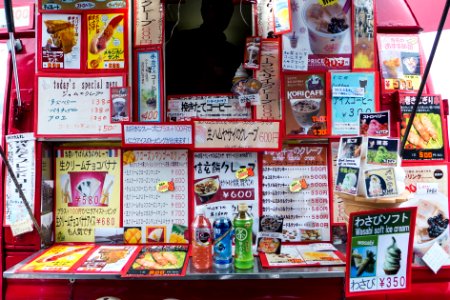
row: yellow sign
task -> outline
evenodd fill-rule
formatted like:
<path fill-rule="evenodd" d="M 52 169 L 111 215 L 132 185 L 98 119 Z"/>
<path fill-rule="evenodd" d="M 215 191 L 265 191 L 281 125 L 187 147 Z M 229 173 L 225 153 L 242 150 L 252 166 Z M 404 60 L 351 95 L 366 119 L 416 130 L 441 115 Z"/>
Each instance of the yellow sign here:
<path fill-rule="evenodd" d="M 329 6 L 334 5 L 339 3 L 339 0 L 318 0 L 318 3 L 323 6 Z"/>
<path fill-rule="evenodd" d="M 172 181 L 159 181 L 156 186 L 156 190 L 161 193 L 163 193 L 169 191 L 174 191 L 174 182 Z"/>
<path fill-rule="evenodd" d="M 293 180 L 293 181 L 289 186 L 290 193 L 291 192 L 299 192 L 302 190 L 306 189 L 308 186 L 305 179 L 295 179 L 297 180 Z"/>

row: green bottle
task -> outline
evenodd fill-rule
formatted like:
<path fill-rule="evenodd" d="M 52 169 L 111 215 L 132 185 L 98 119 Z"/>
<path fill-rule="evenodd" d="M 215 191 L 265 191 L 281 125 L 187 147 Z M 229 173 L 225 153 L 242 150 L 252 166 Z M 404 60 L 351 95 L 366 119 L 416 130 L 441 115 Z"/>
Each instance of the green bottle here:
<path fill-rule="evenodd" d="M 253 268 L 254 262 L 252 250 L 252 231 L 253 221 L 252 217 L 248 214 L 248 207 L 246 203 L 242 203 L 238 205 L 238 213 L 233 222 L 235 234 L 235 255 L 234 264 L 236 268 L 241 269 L 248 269 Z"/>

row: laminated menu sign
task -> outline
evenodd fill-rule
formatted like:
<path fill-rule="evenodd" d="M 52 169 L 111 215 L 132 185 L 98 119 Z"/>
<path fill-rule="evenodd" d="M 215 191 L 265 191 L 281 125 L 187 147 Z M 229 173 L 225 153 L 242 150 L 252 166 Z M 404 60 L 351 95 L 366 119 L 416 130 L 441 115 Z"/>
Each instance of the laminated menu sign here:
<path fill-rule="evenodd" d="M 389 111 L 379 111 L 381 112 L 365 113 L 360 113 L 359 118 L 359 134 L 363 136 L 380 137 L 388 137 L 390 129 L 390 116 Z"/>
<path fill-rule="evenodd" d="M 449 218 L 448 193 L 448 164 L 431 164 L 426 166 L 422 166 L 412 165 L 403 167 L 406 174 L 405 181 L 406 188 L 411 194 L 408 200 L 401 205 L 406 207 L 411 206 L 417 207 L 416 225 L 414 235 L 414 243 L 413 247 L 415 264 L 424 265 L 423 257 L 435 243 L 447 253 L 444 265 L 450 266 L 450 248 L 449 229 L 448 222 Z"/>
<path fill-rule="evenodd" d="M 117 0 L 94 1 L 78 0 L 69 1 L 65 0 L 39 0 L 39 8 L 43 10 L 61 11 L 74 10 L 80 10 L 101 9 L 103 10 L 125 8 L 127 7 L 127 1 Z"/>
<path fill-rule="evenodd" d="M 347 243 L 346 282 L 346 296 L 353 296 L 370 294 L 405 291 L 411 288 L 412 245 L 416 212 L 416 208 L 402 208 L 400 209 L 390 209 L 379 212 L 360 212 L 350 214 L 349 225 L 349 239 Z"/>
<path fill-rule="evenodd" d="M 97 248 L 87 257 L 83 258 L 73 272 L 82 273 L 115 273 L 119 274 L 123 268 L 130 258 L 138 248 L 138 246 L 104 245 Z"/>
<path fill-rule="evenodd" d="M 258 35 L 264 38 L 268 37 L 270 33 L 274 31 L 275 27 L 275 20 L 273 12 L 273 8 L 275 1 L 273 0 L 260 0 L 262 1 L 257 1 L 255 6 L 256 12 L 256 22 L 258 33 Z"/>
<path fill-rule="evenodd" d="M 138 104 L 138 117 L 140 122 L 159 122 L 163 120 L 162 110 L 163 96 L 163 76 L 162 74 L 161 51 L 157 49 L 147 50 L 141 52 L 137 52 L 136 62 L 137 64 L 137 90 L 136 92 Z"/>
<path fill-rule="evenodd" d="M 184 235 L 188 222 L 188 150 L 178 150 L 128 150 L 123 153 L 123 225 L 125 229 L 124 238 L 126 243 L 136 242 L 141 243 L 173 242 L 180 243 L 187 242 Z M 160 188 L 162 182 L 167 183 L 167 189 Z"/>
<path fill-rule="evenodd" d="M 163 40 L 163 32 L 164 12 L 163 5 L 160 0 L 154 1 L 138 0 L 134 0 L 134 30 L 135 34 L 134 43 L 135 46 L 145 46 L 158 44 L 162 44 Z"/>
<path fill-rule="evenodd" d="M 55 230 L 56 242 L 94 242 L 95 228 L 112 228 L 120 226 L 120 195 L 121 185 L 120 178 L 121 174 L 120 155 L 120 149 L 116 148 L 105 149 L 101 148 L 79 149 L 60 148 L 56 151 L 55 196 L 55 212 Z"/>
<path fill-rule="evenodd" d="M 351 66 L 351 54 L 352 50 L 351 41 L 351 1 L 343 0 L 318 2 L 317 0 L 297 0 L 291 2 L 292 30 L 282 36 L 282 68 L 286 70 L 303 71 L 350 70 Z"/>
<path fill-rule="evenodd" d="M 87 32 L 88 46 L 86 47 L 87 53 L 87 68 L 91 70 L 110 70 L 125 69 L 126 53 L 127 49 L 126 45 L 126 22 L 124 13 L 114 14 L 87 14 Z"/>
<path fill-rule="evenodd" d="M 333 193 L 333 223 L 343 223 L 346 221 L 345 217 L 344 206 L 344 201 L 337 193 Z M 338 173 L 339 168 L 337 163 L 338 159 L 339 148 L 340 142 L 330 142 L 331 153 L 332 165 L 332 181 L 333 185 L 332 191 L 336 190 L 336 185 Z"/>
<path fill-rule="evenodd" d="M 22 190 L 31 209 L 34 213 L 35 201 L 36 159 L 35 154 L 36 142 L 33 133 L 21 133 L 23 134 L 7 135 L 6 139 L 7 158 L 18 181 L 21 186 Z M 6 173 L 5 192 L 4 225 L 8 226 L 25 220 L 29 220 L 29 214 L 11 177 L 8 172 Z"/>
<path fill-rule="evenodd" d="M 375 100 L 377 96 L 376 83 L 376 76 L 374 72 L 363 72 L 341 73 L 335 72 L 331 74 L 331 85 L 332 89 L 331 93 L 331 126 L 333 135 L 339 135 L 350 134 L 355 135 L 359 133 L 359 117 L 360 113 L 368 113 L 375 112 L 376 108 L 376 104 Z"/>
<path fill-rule="evenodd" d="M 219 153 L 213 152 L 198 152 L 194 154 L 194 174 L 193 197 L 196 206 L 205 206 L 207 215 L 211 220 L 223 216 L 233 219 L 237 211 L 237 205 L 242 202 L 248 203 L 249 211 L 254 217 L 254 231 L 256 232 L 258 225 L 259 206 L 258 202 L 259 196 L 259 180 L 257 175 L 259 171 L 258 154 L 250 152 Z"/>
<path fill-rule="evenodd" d="M 122 273 L 122 277 L 142 277 L 140 276 L 148 277 L 171 276 L 181 276 L 185 275 L 187 266 L 189 245 L 154 245 L 152 246 L 144 246 L 138 251 L 127 265 Z"/>
<path fill-rule="evenodd" d="M 123 126 L 123 140 L 122 147 L 147 147 L 151 145 L 154 147 L 179 147 L 192 145 L 193 140 L 192 125 L 190 124 L 156 124 L 142 123 L 128 124 Z"/>
<path fill-rule="evenodd" d="M 42 18 L 40 36 L 40 55 L 41 63 L 39 67 L 45 70 L 55 70 L 59 71 L 64 70 L 79 70 L 81 62 L 81 47 L 80 47 L 82 39 L 81 26 L 81 15 L 75 14 L 42 14 Z"/>
<path fill-rule="evenodd" d="M 327 159 L 327 148 L 323 146 L 296 146 L 294 147 L 286 147 L 278 152 L 264 152 L 263 158 L 262 209 L 264 215 L 279 215 L 284 217 L 283 232 L 288 235 L 290 241 L 311 241 L 313 236 L 315 241 L 330 241 L 330 212 Z M 300 190 L 295 192 L 290 190 L 290 184 L 298 179 L 306 183 Z"/>
<path fill-rule="evenodd" d="M 21 272 L 66 272 L 70 271 L 75 264 L 87 254 L 90 250 L 94 248 L 94 245 L 55 245 L 48 249 L 43 253 L 36 258 L 18 270 Z"/>
<path fill-rule="evenodd" d="M 376 29 L 375 22 L 375 1 L 371 0 L 358 0 L 353 2 L 353 40 L 352 38 L 353 46 L 353 69 L 376 69 L 376 64 L 375 33 Z"/>
<path fill-rule="evenodd" d="M 230 94 L 218 94 L 216 95 L 196 95 L 174 96 L 168 96 L 167 103 L 167 121 L 189 121 L 193 118 L 202 119 L 252 119 L 252 112 L 250 107 L 240 105 L 238 97 Z"/>
<path fill-rule="evenodd" d="M 286 133 L 288 136 L 307 135 L 320 136 L 327 135 L 327 125 L 326 95 L 325 90 L 326 86 L 324 73 L 312 73 L 308 74 L 284 74 L 285 100 L 285 115 Z"/>
<path fill-rule="evenodd" d="M 259 91 L 259 95 L 261 100 L 261 104 L 255 107 L 256 119 L 265 120 L 281 120 L 281 105 L 279 97 L 280 85 L 280 70 L 279 66 L 280 64 L 279 41 L 275 39 L 263 39 L 261 45 L 261 56 L 260 69 L 255 72 L 256 79 L 262 83 L 262 87 Z M 260 3 L 266 1 L 258 1 L 258 7 Z"/>
<path fill-rule="evenodd" d="M 425 160 L 441 160 L 445 159 L 445 145 L 442 122 L 441 111 L 441 97 L 437 95 L 423 95 L 420 100 L 417 110 L 403 153 L 403 160 L 414 160 L 418 161 Z M 412 95 L 400 93 L 399 96 L 400 108 L 402 117 L 400 135 L 403 140 L 407 124 L 409 122 L 411 113 L 417 97 Z"/>
<path fill-rule="evenodd" d="M 36 129 L 36 136 L 41 137 L 76 137 L 87 136 L 91 137 L 108 136 L 119 136 L 121 132 L 121 127 L 119 123 L 112 124 L 110 114 L 110 87 L 123 86 L 124 82 L 124 76 L 79 77 L 73 76 L 69 77 L 59 76 L 38 76 L 37 81 L 37 85 L 38 99 L 35 112 L 37 122 Z"/>
<path fill-rule="evenodd" d="M 381 68 L 382 86 L 383 91 L 415 91 L 419 89 L 421 78 L 421 65 L 419 34 L 378 34 L 377 38 L 378 40 L 379 63 Z"/>

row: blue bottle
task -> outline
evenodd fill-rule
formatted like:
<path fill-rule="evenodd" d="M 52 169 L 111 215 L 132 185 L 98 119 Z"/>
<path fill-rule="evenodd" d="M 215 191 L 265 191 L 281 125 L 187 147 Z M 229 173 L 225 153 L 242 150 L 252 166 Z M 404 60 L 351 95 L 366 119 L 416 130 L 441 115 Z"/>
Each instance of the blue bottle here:
<path fill-rule="evenodd" d="M 224 269 L 230 267 L 232 263 L 232 224 L 231 220 L 225 217 L 220 217 L 214 221 L 213 225 L 214 239 L 214 265 L 218 268 Z"/>

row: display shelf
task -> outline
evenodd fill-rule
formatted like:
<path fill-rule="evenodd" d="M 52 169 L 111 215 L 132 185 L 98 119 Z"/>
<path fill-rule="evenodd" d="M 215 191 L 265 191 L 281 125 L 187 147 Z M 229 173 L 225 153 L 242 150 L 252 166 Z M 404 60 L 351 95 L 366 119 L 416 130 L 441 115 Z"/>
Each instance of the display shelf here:
<path fill-rule="evenodd" d="M 345 266 L 321 267 L 282 268 L 263 269 L 261 265 L 258 257 L 255 257 L 255 263 L 253 269 L 245 270 L 236 270 L 232 267 L 229 269 L 219 270 L 214 268 L 204 271 L 198 271 L 194 269 L 190 262 L 185 276 L 169 277 L 128 277 L 124 278 L 117 274 L 102 274 L 98 273 L 94 274 L 76 273 L 37 272 L 33 273 L 17 273 L 17 270 L 42 253 L 43 249 L 14 266 L 10 268 L 3 273 L 3 277 L 9 279 L 64 279 L 68 280 L 89 279 L 94 280 L 98 279 L 109 280 L 115 280 L 119 279 L 130 280 L 206 280 L 229 280 L 252 279 L 285 279 L 308 278 L 344 278 Z"/>

